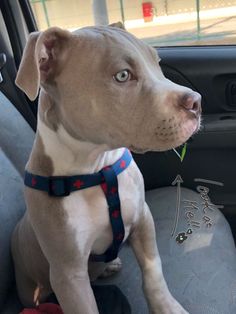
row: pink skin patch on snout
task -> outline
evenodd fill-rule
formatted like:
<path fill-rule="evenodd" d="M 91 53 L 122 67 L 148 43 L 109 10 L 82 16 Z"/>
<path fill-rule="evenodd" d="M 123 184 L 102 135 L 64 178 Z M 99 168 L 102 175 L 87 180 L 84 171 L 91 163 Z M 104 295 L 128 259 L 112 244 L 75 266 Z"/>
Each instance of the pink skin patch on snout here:
<path fill-rule="evenodd" d="M 191 136 L 199 130 L 200 126 L 200 118 L 196 118 L 198 117 L 194 118 L 190 118 L 192 119 L 186 118 L 180 123 L 179 124 L 177 129 L 176 130 L 176 134 L 174 135 L 173 142 L 171 146 L 171 148 L 174 148 L 179 146 L 186 142 Z M 169 139 L 170 141 L 172 140 L 170 139 Z"/>
<path fill-rule="evenodd" d="M 200 126 L 200 119 L 198 118 L 194 119 L 189 119 L 183 123 L 182 130 L 183 130 L 182 132 L 184 137 L 189 137 L 195 133 L 196 132 L 197 132 Z"/>

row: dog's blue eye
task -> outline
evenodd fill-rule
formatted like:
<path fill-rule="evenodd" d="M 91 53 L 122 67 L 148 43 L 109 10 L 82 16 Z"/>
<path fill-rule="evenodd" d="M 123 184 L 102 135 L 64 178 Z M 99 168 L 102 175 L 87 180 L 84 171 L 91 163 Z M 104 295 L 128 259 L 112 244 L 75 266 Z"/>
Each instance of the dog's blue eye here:
<path fill-rule="evenodd" d="M 119 72 L 114 75 L 114 78 L 117 82 L 122 83 L 126 82 L 127 81 L 131 78 L 131 74 L 129 70 L 123 70 Z"/>

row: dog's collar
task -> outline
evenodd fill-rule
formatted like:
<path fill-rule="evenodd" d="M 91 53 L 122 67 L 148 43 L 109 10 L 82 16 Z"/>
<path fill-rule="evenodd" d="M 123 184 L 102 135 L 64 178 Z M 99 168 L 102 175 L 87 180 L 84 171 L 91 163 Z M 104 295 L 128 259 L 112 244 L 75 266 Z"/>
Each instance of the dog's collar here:
<path fill-rule="evenodd" d="M 83 175 L 67 176 L 54 176 L 48 177 L 36 175 L 29 172 L 25 170 L 25 176 L 24 183 L 25 185 L 34 189 L 43 191 L 48 192 L 49 195 L 52 196 L 62 197 L 67 196 L 72 192 L 98 185 L 101 185 L 104 181 L 104 177 L 103 172 L 112 167 L 116 175 L 118 175 L 128 167 L 132 159 L 132 155 L 128 149 L 125 149 L 124 153 L 120 159 L 112 165 L 104 168 L 100 171 L 96 173 L 92 174 Z"/>

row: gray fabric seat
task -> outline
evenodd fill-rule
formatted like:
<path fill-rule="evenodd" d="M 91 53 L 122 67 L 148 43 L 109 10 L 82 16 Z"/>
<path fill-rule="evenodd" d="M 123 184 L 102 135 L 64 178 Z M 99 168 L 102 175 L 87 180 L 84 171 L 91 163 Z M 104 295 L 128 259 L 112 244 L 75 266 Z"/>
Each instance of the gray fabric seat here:
<path fill-rule="evenodd" d="M 34 133 L 19 113 L 1 92 L 0 95 L 0 313 L 4 313 L 11 314 L 18 313 L 21 306 L 14 291 L 14 273 L 12 261 L 10 253 L 10 242 L 11 234 L 17 222 L 21 217 L 25 210 L 25 205 L 23 193 L 23 180 L 22 178 L 26 162 L 31 149 L 34 137 Z"/>
<path fill-rule="evenodd" d="M 17 222 L 20 218 L 25 210 L 25 206 L 23 196 L 23 188 L 22 179 L 12 165 L 8 159 L 0 149 L 0 163 L 1 167 L 0 172 L 0 258 L 0 310 L 3 305 L 6 299 L 8 292 L 12 286 L 14 282 L 14 275 L 12 262 L 10 254 L 10 242 L 11 234 Z"/>
<path fill-rule="evenodd" d="M 193 218 L 202 223 L 201 228 L 192 228 L 193 232 L 182 244 L 178 243 L 171 236 L 174 219 L 176 203 L 176 188 L 162 188 L 147 193 L 147 201 L 151 208 L 156 224 L 158 245 L 162 260 L 164 274 L 170 289 L 174 296 L 188 309 L 191 314 L 236 314 L 236 255 L 234 243 L 228 223 L 218 209 L 210 210 L 206 213 L 213 220 L 213 226 L 208 228 L 203 221 L 202 197 L 197 193 L 186 189 L 182 189 L 180 216 L 177 232 L 186 232 L 189 227 L 186 220 L 185 213 L 188 209 L 186 200 L 195 201 L 199 209 L 189 209 L 197 215 Z M 14 275 L 10 252 L 10 236 L 15 225 L 25 210 L 25 206 L 22 191 L 23 183 L 21 175 L 33 142 L 34 134 L 22 117 L 0 93 L 0 224 L 0 314 L 18 314 L 21 308 L 14 286 Z M 105 280 L 99 280 L 99 284 L 106 283 L 117 284 L 128 298 L 131 304 L 133 313 L 138 314 L 148 313 L 146 303 L 141 290 L 141 275 L 135 258 L 129 246 L 124 246 L 120 255 L 123 261 L 123 268 L 120 274 Z"/>
<path fill-rule="evenodd" d="M 164 274 L 170 290 L 179 302 L 188 310 L 190 314 L 232 314 L 236 313 L 236 254 L 234 242 L 229 226 L 225 218 L 217 208 L 212 205 L 206 214 L 203 211 L 204 205 L 202 197 L 196 192 L 183 188 L 182 192 L 179 221 L 177 230 L 177 234 L 187 231 L 189 228 L 186 217 L 186 212 L 190 210 L 195 213 L 194 221 L 202 222 L 200 228 L 191 228 L 193 232 L 183 243 L 176 242 L 176 239 L 171 237 L 175 214 L 176 206 L 176 188 L 172 187 L 168 187 L 151 191 L 146 193 L 146 198 L 147 202 L 150 206 L 156 225 L 158 246 L 162 261 Z M 145 314 L 149 312 L 141 289 L 141 274 L 130 247 L 125 246 L 120 255 L 123 262 L 123 268 L 120 274 L 105 280 L 99 280 L 99 284 L 110 283 L 117 284 L 128 298 L 134 314 Z M 210 216 L 213 224 L 211 227 L 207 227 L 203 217 Z M 191 204 L 185 200 L 191 200 L 193 205 L 199 208 L 187 207 Z"/>

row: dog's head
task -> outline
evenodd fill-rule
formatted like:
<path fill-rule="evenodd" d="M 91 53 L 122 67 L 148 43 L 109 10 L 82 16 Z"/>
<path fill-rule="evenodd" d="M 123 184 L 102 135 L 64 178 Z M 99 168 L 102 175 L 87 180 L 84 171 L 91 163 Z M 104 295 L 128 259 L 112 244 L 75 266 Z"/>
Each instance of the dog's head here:
<path fill-rule="evenodd" d="M 161 151 L 173 148 L 182 144 L 199 128 L 201 108 L 200 95 L 188 88 L 176 84 L 165 78 L 160 67 L 158 54 L 154 49 L 121 28 L 109 26 L 105 27 L 86 27 L 73 34 L 57 28 L 51 28 L 44 32 L 31 34 L 25 50 L 15 83 L 26 93 L 31 100 L 35 99 L 41 86 L 41 97 L 47 97 L 53 110 L 53 127 L 61 125 L 74 137 L 86 141 L 99 144 L 107 144 L 111 148 L 125 146 L 134 151 L 141 152 L 151 150 Z M 47 110 L 47 115 L 50 110 L 44 109 L 42 105 L 40 110 Z"/>

